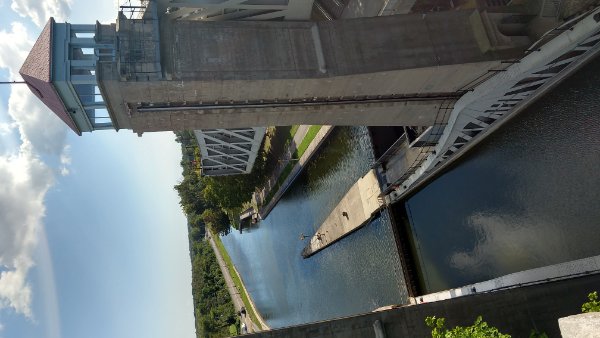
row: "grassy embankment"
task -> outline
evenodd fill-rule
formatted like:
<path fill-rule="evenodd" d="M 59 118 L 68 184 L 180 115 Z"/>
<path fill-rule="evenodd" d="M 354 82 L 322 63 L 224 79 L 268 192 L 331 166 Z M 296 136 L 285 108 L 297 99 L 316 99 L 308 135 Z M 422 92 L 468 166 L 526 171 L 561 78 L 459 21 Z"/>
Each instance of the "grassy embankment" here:
<path fill-rule="evenodd" d="M 221 255 L 226 264 L 233 281 L 240 294 L 245 306 L 248 315 L 250 316 L 252 320 L 259 328 L 264 329 L 261 324 L 251 304 L 248 296 L 246 293 L 241 280 L 235 269 L 230 257 L 227 252 L 222 243 L 218 235 L 212 234 L 212 236 Z"/>
<path fill-rule="evenodd" d="M 289 133 L 293 139 L 293 137 L 294 137 L 299 127 L 299 125 L 292 125 L 290 129 L 290 133 Z"/>
<path fill-rule="evenodd" d="M 267 196 L 263 202 L 263 205 L 267 205 L 271 200 L 274 196 L 276 192 L 280 189 L 282 184 L 287 178 L 296 164 L 296 160 L 300 159 L 316 136 L 321 128 L 321 125 L 313 125 L 308 129 L 307 133 L 300 144 L 298 145 L 296 150 L 292 156 L 292 160 L 289 161 L 278 178 L 276 183 Z M 297 126 L 293 126 L 290 132 L 293 138 L 297 129 Z"/>

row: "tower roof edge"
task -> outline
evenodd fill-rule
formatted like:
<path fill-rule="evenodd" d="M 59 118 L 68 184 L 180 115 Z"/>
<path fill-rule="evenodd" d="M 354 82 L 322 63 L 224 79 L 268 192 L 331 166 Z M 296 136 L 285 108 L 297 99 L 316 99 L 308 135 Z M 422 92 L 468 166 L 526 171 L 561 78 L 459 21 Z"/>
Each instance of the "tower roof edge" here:
<path fill-rule="evenodd" d="M 53 29 L 55 22 L 53 18 L 50 18 L 37 39 L 25 61 L 19 71 L 19 73 L 31 91 L 66 124 L 80 136 L 81 132 L 74 121 L 69 114 L 62 100 L 58 94 L 52 83 L 52 61 Z"/>

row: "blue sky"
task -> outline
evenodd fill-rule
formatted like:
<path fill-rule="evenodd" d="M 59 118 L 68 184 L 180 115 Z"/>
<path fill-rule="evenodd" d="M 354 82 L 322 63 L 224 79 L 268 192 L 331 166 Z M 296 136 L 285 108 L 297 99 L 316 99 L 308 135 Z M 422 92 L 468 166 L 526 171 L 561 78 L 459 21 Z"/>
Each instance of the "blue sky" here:
<path fill-rule="evenodd" d="M 79 137 L 69 130 L 23 86 L 1 86 L 0 91 L 0 337 L 194 337 L 194 328 L 190 265 L 185 218 L 178 205 L 178 198 L 173 188 L 181 176 L 179 147 L 172 133 L 149 133 L 141 138 L 129 131 L 99 131 Z M 118 5 L 111 0 L 101 2 L 78 0 L 0 0 L 0 80 L 19 80 L 18 71 L 45 22 L 52 16 L 57 20 L 75 23 L 114 22 Z"/>

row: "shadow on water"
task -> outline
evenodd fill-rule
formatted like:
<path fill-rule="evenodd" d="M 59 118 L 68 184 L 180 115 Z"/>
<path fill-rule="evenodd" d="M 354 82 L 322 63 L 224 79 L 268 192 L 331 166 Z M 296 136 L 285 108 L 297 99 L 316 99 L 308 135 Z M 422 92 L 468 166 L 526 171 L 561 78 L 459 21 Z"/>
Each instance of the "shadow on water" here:
<path fill-rule="evenodd" d="M 325 178 L 338 170 L 341 165 L 343 165 L 343 161 L 352 146 L 352 140 L 356 138 L 351 136 L 352 130 L 346 127 L 338 127 L 333 130 L 328 138 L 323 145 L 314 156 L 313 161 L 306 167 L 304 175 L 307 176 L 303 179 L 308 183 L 308 189 L 315 189 L 314 184 L 319 184 L 322 178 Z"/>
<path fill-rule="evenodd" d="M 433 292 L 493 278 L 515 272 L 587 257 L 600 254 L 600 209 L 596 206 L 600 198 L 600 136 L 600 58 L 597 58 L 505 125 L 466 155 L 461 161 L 407 200 L 405 204 L 397 203 L 394 208 L 405 208 L 410 221 L 413 245 L 424 291 Z"/>

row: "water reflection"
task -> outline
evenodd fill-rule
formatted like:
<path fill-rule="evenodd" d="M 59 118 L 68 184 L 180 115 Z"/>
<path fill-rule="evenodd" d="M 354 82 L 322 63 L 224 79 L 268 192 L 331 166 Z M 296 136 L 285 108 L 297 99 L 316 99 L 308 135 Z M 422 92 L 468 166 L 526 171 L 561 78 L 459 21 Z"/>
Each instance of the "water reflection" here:
<path fill-rule="evenodd" d="M 366 312 L 381 306 L 406 302 L 407 297 L 399 261 L 388 214 L 384 214 L 359 231 L 309 259 L 302 259 L 300 254 L 306 242 L 299 239 L 300 233 L 313 234 L 332 209 L 355 181 L 366 172 L 373 161 L 370 144 L 366 128 L 338 128 L 316 158 L 265 220 L 247 233 L 231 232 L 223 241 L 257 306 L 271 327 L 279 327 Z"/>
<path fill-rule="evenodd" d="M 599 135 L 600 121 L 600 59 L 597 59 L 562 84 L 485 141 L 458 165 L 409 199 L 405 206 L 410 217 L 424 285 L 427 291 L 434 291 L 460 286 L 514 272 L 600 254 L 600 209 L 596 206 L 600 198 L 600 139 Z"/>

